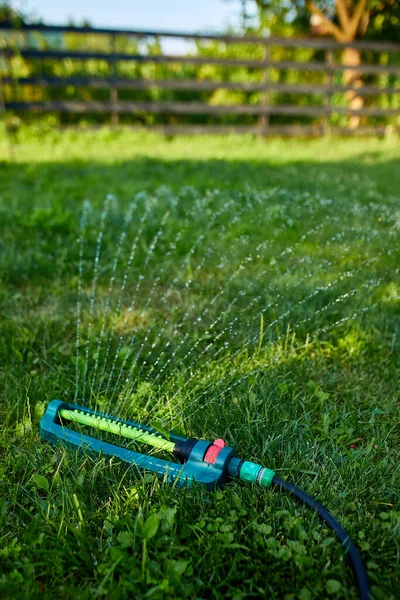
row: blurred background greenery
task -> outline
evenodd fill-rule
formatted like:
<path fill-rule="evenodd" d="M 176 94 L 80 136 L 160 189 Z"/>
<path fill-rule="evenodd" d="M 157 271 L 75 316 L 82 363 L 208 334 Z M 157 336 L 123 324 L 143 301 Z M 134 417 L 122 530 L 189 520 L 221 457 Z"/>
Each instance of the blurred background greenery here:
<path fill-rule="evenodd" d="M 64 58 L 25 58 L 21 54 L 25 48 L 68 52 L 117 53 L 132 55 L 160 56 L 165 53 L 165 39 L 156 35 L 143 37 L 126 34 L 115 35 L 53 31 L 41 32 L 17 30 L 23 25 L 31 22 L 32 16 L 16 11 L 6 4 L 0 11 L 0 22 L 14 22 L 16 30 L 0 30 L 0 40 L 3 48 L 11 48 L 16 55 L 0 57 L 3 77 L 11 77 L 12 82 L 4 85 L 4 102 L 49 102 L 53 101 L 110 102 L 110 88 L 86 84 L 78 85 L 69 82 L 74 78 L 134 80 L 219 82 L 263 84 L 267 79 L 270 84 L 310 85 L 317 86 L 326 85 L 328 80 L 330 86 L 378 87 L 378 92 L 366 96 L 344 91 L 329 93 L 330 107 L 393 109 L 389 115 L 354 117 L 353 125 L 346 114 L 332 114 L 329 120 L 330 125 L 343 127 L 399 125 L 399 94 L 384 92 L 389 88 L 393 91 L 399 88 L 400 72 L 400 53 L 381 49 L 338 48 L 328 54 L 325 48 L 285 47 L 275 44 L 268 47 L 268 60 L 319 63 L 378 65 L 392 67 L 392 72 L 366 73 L 346 70 L 334 72 L 331 77 L 325 70 L 268 67 L 268 73 L 265 68 L 214 64 L 193 64 L 142 62 L 123 60 Z M 220 32 L 225 34 L 267 37 L 330 39 L 340 42 L 367 41 L 394 42 L 399 41 L 400 4 L 392 0 L 322 1 L 314 3 L 301 0 L 279 1 L 244 0 L 235 4 L 240 5 L 240 18 L 236 27 Z M 155 85 L 145 89 L 118 89 L 118 102 L 199 102 L 209 105 L 258 105 L 266 102 L 274 106 L 288 105 L 325 107 L 327 100 L 326 92 L 303 93 L 292 91 L 269 90 L 267 101 L 265 91 L 232 90 L 220 88 L 212 90 L 196 89 L 161 89 Z M 255 125 L 259 120 L 258 115 L 224 115 L 153 113 L 144 110 L 118 115 L 119 123 L 133 125 L 215 124 L 226 125 Z M 208 58 L 262 60 L 266 58 L 266 47 L 261 44 L 227 43 L 223 40 L 180 40 L 180 54 Z M 23 121 L 55 125 L 108 123 L 110 115 L 104 112 L 79 114 L 68 112 L 56 112 L 46 116 L 23 112 Z M 324 119 L 308 115 L 271 114 L 269 124 L 320 124 Z M 67 80 L 64 86 L 18 85 L 19 79 L 26 78 L 59 78 Z M 346 8 L 347 19 L 341 14 L 344 4 Z"/>

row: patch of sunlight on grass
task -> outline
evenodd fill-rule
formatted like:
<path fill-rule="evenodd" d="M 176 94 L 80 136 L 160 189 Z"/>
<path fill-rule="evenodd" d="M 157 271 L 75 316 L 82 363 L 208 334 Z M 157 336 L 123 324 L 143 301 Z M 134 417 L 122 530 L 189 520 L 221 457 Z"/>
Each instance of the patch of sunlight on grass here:
<path fill-rule="evenodd" d="M 394 282 L 391 282 L 381 287 L 381 295 L 382 301 L 389 303 L 398 303 L 400 299 L 400 285 Z"/>
<path fill-rule="evenodd" d="M 339 339 L 338 345 L 340 349 L 345 351 L 350 356 L 356 357 L 360 354 L 365 344 L 365 340 L 362 339 L 357 331 L 353 330 L 348 333 Z"/>
<path fill-rule="evenodd" d="M 121 335 L 131 335 L 138 330 L 147 330 L 150 326 L 152 322 L 151 313 L 150 311 L 136 310 L 130 310 L 130 308 L 122 309 L 117 319 L 115 325 L 115 331 Z"/>

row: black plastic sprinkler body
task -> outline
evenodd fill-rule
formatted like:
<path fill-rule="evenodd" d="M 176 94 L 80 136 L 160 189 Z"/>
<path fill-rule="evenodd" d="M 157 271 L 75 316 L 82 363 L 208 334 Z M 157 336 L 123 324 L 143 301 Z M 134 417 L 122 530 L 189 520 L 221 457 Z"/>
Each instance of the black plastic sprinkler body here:
<path fill-rule="evenodd" d="M 189 487 L 197 483 L 203 484 L 210 490 L 220 487 L 230 478 L 237 478 L 250 483 L 255 483 L 265 488 L 272 487 L 290 494 L 316 512 L 329 528 L 334 531 L 345 548 L 357 582 L 360 600 L 370 600 L 370 593 L 367 573 L 360 554 L 347 533 L 334 517 L 321 505 L 300 489 L 276 476 L 274 471 L 249 461 L 242 460 L 236 456 L 236 451 L 219 438 L 213 442 L 191 438 L 186 438 L 171 433 L 167 438 L 150 427 L 102 414 L 80 406 L 53 399 L 49 404 L 40 424 L 41 437 L 54 443 L 62 443 L 73 449 L 90 451 L 109 456 L 114 456 L 140 470 L 154 472 L 165 481 L 180 487 Z M 115 445 L 72 429 L 68 426 L 71 422 L 142 443 L 172 454 L 178 462 L 164 460 L 153 455 L 142 454 L 121 446 Z"/>

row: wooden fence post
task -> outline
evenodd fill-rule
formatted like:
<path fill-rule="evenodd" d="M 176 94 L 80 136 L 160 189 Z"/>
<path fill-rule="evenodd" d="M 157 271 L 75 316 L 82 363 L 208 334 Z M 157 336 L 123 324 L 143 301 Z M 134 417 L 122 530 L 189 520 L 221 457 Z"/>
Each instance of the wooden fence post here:
<path fill-rule="evenodd" d="M 330 135 L 331 131 L 331 124 L 330 120 L 332 112 L 332 106 L 331 102 L 333 91 L 332 87 L 333 87 L 334 58 L 333 51 L 328 49 L 325 53 L 326 72 L 325 77 L 325 84 L 327 88 L 326 93 L 324 97 L 324 105 L 327 111 L 323 122 L 323 135 Z"/>
<path fill-rule="evenodd" d="M 1 70 L 0 71 L 0 109 L 1 115 L 4 120 L 4 126 L 7 131 L 6 114 L 5 94 L 3 80 L 3 76 Z M 3 57 L 3 53 L 0 53 L 0 61 L 2 61 Z M 5 61 L 5 56 L 4 59 Z"/>
<path fill-rule="evenodd" d="M 111 122 L 111 126 L 118 126 L 119 122 L 119 116 L 115 106 L 118 102 L 118 89 L 114 82 L 110 88 L 110 100 L 112 105 Z M 113 56 L 116 51 L 116 36 L 114 32 L 111 36 L 111 50 Z M 117 73 L 116 72 L 116 61 L 112 59 L 111 69 L 112 77 L 113 81 L 115 81 Z"/>
<path fill-rule="evenodd" d="M 13 141 L 13 137 L 11 132 L 13 123 L 11 119 L 11 128 L 7 118 L 7 111 L 5 93 L 5 87 L 3 74 L 0 69 L 0 107 L 1 117 L 3 121 L 6 138 L 7 142 L 8 142 L 9 158 L 11 162 L 14 160 L 15 156 L 14 146 Z M 12 80 L 12 63 L 8 58 L 5 52 L 0 52 L 0 59 L 1 63 L 4 59 L 4 64 L 6 65 L 6 69 L 10 71 L 11 76 Z"/>
<path fill-rule="evenodd" d="M 267 136 L 269 125 L 269 114 L 262 114 L 259 118 L 259 124 L 260 136 L 263 137 Z M 270 105 L 270 90 L 266 90 L 261 93 L 260 98 L 260 106 L 265 107 Z M 263 70 L 262 79 L 262 83 L 267 85 L 270 81 L 270 67 L 268 66 Z M 266 42 L 264 46 L 263 57 L 263 61 L 269 61 L 270 57 L 270 47 Z"/>

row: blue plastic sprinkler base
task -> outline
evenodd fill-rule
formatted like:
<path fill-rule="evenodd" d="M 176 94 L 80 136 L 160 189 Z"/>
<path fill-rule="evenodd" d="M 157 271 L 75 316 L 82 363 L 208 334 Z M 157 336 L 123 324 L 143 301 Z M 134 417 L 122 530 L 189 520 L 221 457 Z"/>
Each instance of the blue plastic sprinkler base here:
<path fill-rule="evenodd" d="M 62 444 L 72 449 L 82 452 L 94 452 L 103 456 L 113 456 L 141 471 L 154 473 L 164 480 L 180 487 L 191 487 L 195 482 L 205 485 L 207 489 L 212 489 L 222 486 L 229 476 L 228 469 L 232 458 L 236 457 L 234 449 L 227 446 L 219 447 L 213 463 L 206 461 L 207 453 L 214 444 L 205 440 L 192 440 L 194 444 L 184 464 L 164 460 L 153 455 L 142 454 L 104 441 L 100 438 L 96 438 L 71 429 L 65 425 L 65 421 L 61 421 L 60 413 L 62 409 L 83 411 L 88 414 L 105 417 L 119 423 L 136 427 L 148 432 L 155 432 L 152 428 L 136 423 L 113 418 L 74 404 L 70 404 L 57 400 L 52 400 L 49 404 L 40 422 L 40 432 L 42 439 L 55 443 Z M 176 448 L 183 447 L 189 440 L 183 437 L 171 434 L 170 439 L 174 442 Z"/>

